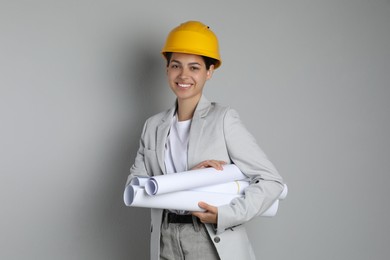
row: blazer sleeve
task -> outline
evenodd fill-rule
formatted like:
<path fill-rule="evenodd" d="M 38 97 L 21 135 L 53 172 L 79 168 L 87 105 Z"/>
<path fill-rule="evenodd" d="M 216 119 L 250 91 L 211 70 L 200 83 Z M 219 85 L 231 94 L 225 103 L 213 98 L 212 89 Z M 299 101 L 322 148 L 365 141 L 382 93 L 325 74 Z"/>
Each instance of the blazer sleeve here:
<path fill-rule="evenodd" d="M 146 170 L 144 158 L 145 144 L 145 134 L 147 129 L 147 125 L 148 121 L 146 121 L 144 125 L 143 129 L 139 143 L 139 148 L 136 155 L 135 160 L 133 164 L 130 169 L 130 173 L 128 176 L 126 183 L 126 187 L 128 186 L 131 180 L 134 176 L 148 176 L 147 170 Z"/>
<path fill-rule="evenodd" d="M 221 233 L 227 229 L 244 223 L 261 214 L 268 209 L 279 196 L 283 189 L 283 180 L 274 166 L 269 160 L 265 154 L 258 145 L 254 137 L 248 131 L 241 122 L 238 113 L 232 109 L 228 109 L 224 118 L 224 135 L 227 148 L 230 157 L 233 163 L 246 175 L 250 178 L 250 185 L 246 188 L 244 197 L 233 199 L 230 204 L 218 207 L 218 213 L 217 234 Z"/>

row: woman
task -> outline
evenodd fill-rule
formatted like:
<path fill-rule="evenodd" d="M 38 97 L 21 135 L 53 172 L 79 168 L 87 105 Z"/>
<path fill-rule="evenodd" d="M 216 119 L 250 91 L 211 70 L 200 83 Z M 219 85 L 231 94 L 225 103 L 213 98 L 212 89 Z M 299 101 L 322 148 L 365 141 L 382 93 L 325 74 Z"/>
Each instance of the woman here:
<path fill-rule="evenodd" d="M 161 175 L 208 167 L 222 170 L 224 164 L 234 164 L 246 175 L 250 178 L 250 186 L 246 188 L 244 197 L 232 200 L 230 204 L 217 207 L 199 201 L 199 205 L 206 212 L 180 212 L 172 210 L 152 209 L 151 259 L 255 259 L 254 255 L 243 224 L 262 213 L 278 198 L 283 188 L 282 179 L 273 165 L 259 147 L 253 137 L 242 124 L 236 111 L 228 107 L 208 101 L 203 95 L 203 88 L 214 72 L 221 64 L 217 36 L 205 25 L 196 21 L 189 21 L 173 29 L 168 36 L 162 52 L 167 61 L 167 75 L 169 86 L 177 97 L 175 105 L 170 109 L 149 118 L 144 125 L 138 152 L 127 182 L 129 184 L 134 175 Z"/>

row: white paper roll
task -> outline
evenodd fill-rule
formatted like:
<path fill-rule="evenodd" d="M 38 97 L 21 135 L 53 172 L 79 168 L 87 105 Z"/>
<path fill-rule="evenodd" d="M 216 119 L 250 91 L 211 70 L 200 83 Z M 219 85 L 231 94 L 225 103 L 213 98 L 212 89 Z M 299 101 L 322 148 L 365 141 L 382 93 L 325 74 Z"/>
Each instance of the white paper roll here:
<path fill-rule="evenodd" d="M 130 182 L 130 185 L 134 185 L 142 187 L 144 187 L 146 183 L 150 178 L 151 177 L 141 176 L 136 176 L 132 178 Z"/>
<path fill-rule="evenodd" d="M 224 165 L 222 171 L 219 171 L 213 168 L 206 168 L 182 172 L 174 174 L 170 174 L 152 177 L 146 182 L 145 187 L 147 194 L 152 195 L 162 194 L 176 191 L 181 190 L 189 190 L 201 187 L 224 183 L 240 180 L 243 180 L 247 178 L 233 163 L 229 165 Z"/>
<path fill-rule="evenodd" d="M 284 188 L 279 198 L 281 200 L 285 199 L 287 196 L 288 192 L 288 188 L 286 184 L 284 184 Z"/>
<path fill-rule="evenodd" d="M 242 195 L 225 194 L 217 193 L 212 193 L 196 191 L 181 191 L 154 196 L 150 196 L 146 193 L 144 189 L 138 186 L 132 186 L 130 185 L 126 187 L 124 198 L 125 203 L 127 206 L 140 207 L 152 208 L 165 209 L 182 210 L 191 211 L 205 211 L 198 206 L 199 201 L 204 201 L 210 204 L 215 206 L 219 206 L 227 204 L 233 199 Z"/>
<path fill-rule="evenodd" d="M 194 191 L 198 191 L 214 193 L 236 194 L 244 194 L 244 190 L 249 186 L 249 182 L 247 181 L 233 181 L 235 182 L 231 182 L 219 184 L 192 189 L 190 190 Z"/>
<path fill-rule="evenodd" d="M 213 168 L 207 168 L 174 174 L 151 177 L 141 176 L 134 177 L 126 188 L 124 194 L 124 201 L 127 206 L 193 211 L 205 211 L 198 206 L 198 202 L 202 201 L 218 207 L 219 206 L 229 204 L 233 198 L 241 197 L 244 193 L 245 188 L 249 186 L 249 182 L 246 176 L 234 165 L 225 165 L 223 171 L 218 171 Z M 278 210 L 279 202 L 287 196 L 288 189 L 285 183 L 284 188 L 280 196 L 261 216 L 268 217 L 275 216 Z M 148 195 L 153 193 L 153 196 Z"/>

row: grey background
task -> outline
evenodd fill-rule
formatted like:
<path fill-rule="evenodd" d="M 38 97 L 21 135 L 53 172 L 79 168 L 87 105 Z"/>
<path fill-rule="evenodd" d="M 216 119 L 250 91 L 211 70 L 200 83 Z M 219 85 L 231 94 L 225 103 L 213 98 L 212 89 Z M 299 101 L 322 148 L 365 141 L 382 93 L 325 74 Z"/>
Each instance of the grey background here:
<path fill-rule="evenodd" d="M 127 208 L 123 205 L 122 194 L 128 170 L 134 159 L 143 122 L 149 116 L 171 106 L 174 99 L 165 80 L 164 62 L 159 53 L 169 29 L 184 21 L 195 19 L 210 25 L 219 37 L 223 64 L 206 87 L 205 93 L 209 99 L 230 105 L 238 110 L 244 122 L 281 173 L 291 190 L 275 218 L 257 218 L 247 225 L 258 259 L 388 259 L 390 252 L 389 201 L 390 133 L 390 1 L 201 1 L 43 1 L 1 1 L 0 5 L 0 172 L 0 259 L 147 259 L 149 255 L 149 213 L 147 209 Z"/>

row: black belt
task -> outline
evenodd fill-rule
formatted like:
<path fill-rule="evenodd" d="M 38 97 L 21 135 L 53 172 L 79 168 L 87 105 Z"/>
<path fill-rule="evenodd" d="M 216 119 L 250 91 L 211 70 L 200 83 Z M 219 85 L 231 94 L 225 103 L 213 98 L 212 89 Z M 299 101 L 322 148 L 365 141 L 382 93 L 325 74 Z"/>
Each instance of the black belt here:
<path fill-rule="evenodd" d="M 168 223 L 193 223 L 193 220 L 192 215 L 179 215 L 171 212 L 166 215 L 167 217 Z"/>

